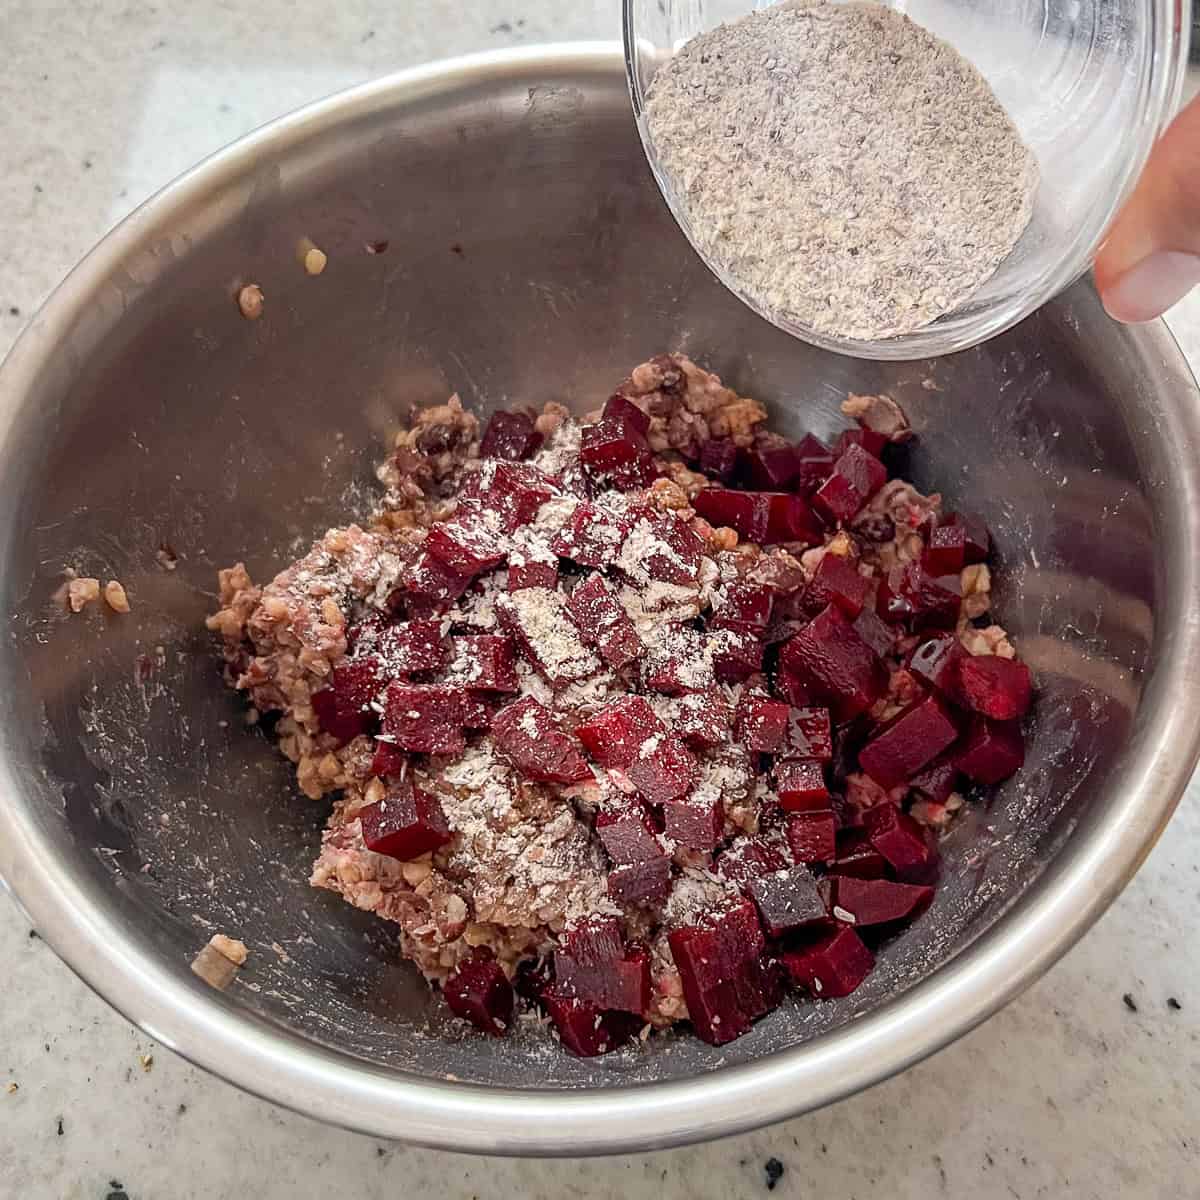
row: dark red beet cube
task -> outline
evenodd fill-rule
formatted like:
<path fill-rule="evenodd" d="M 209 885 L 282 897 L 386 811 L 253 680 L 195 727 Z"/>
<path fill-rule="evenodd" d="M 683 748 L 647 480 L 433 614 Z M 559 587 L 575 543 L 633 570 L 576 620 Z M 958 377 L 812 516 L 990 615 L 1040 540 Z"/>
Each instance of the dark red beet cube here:
<path fill-rule="evenodd" d="M 666 737 L 665 727 L 644 697 L 633 695 L 625 695 L 609 703 L 586 721 L 577 726 L 575 732 L 589 754 L 598 764 L 606 768 L 624 768 L 634 762 L 647 746 L 651 750 Z"/>
<path fill-rule="evenodd" d="M 795 447 L 788 445 L 754 448 L 744 454 L 743 465 L 753 488 L 768 491 L 782 491 L 788 489 L 799 474 L 799 463 Z"/>
<path fill-rule="evenodd" d="M 815 878 L 807 866 L 797 865 L 778 872 L 752 879 L 745 888 L 756 904 L 763 927 L 770 937 L 777 938 L 795 930 L 825 924 L 830 917 Z"/>
<path fill-rule="evenodd" d="M 457 688 L 435 685 L 415 685 L 394 681 L 386 689 L 384 700 L 383 731 L 397 747 L 413 752 L 448 755 L 461 753 L 464 749 L 462 694 Z"/>
<path fill-rule="evenodd" d="M 762 670 L 764 658 L 764 647 L 761 641 L 750 634 L 737 630 L 727 629 L 714 632 L 710 638 L 713 668 L 716 677 L 720 682 L 731 683 L 741 682 Z"/>
<path fill-rule="evenodd" d="M 618 903 L 632 907 L 656 907 L 665 903 L 670 893 L 672 875 L 670 858 L 664 855 L 657 858 L 615 866 L 608 875 L 607 886 L 608 896 Z"/>
<path fill-rule="evenodd" d="M 657 475 L 657 469 L 652 452 L 643 434 L 627 422 L 614 418 L 606 418 L 596 424 L 583 427 L 580 456 L 590 476 L 597 481 L 609 481 L 620 490 L 648 487 Z"/>
<path fill-rule="evenodd" d="M 334 668 L 329 677 L 329 687 L 311 695 L 311 703 L 322 729 L 343 744 L 368 731 L 375 721 L 375 712 L 370 706 L 382 688 L 381 663 L 374 655 L 346 661 Z"/>
<path fill-rule="evenodd" d="M 836 606 L 830 605 L 786 643 L 781 653 L 780 670 L 795 677 L 828 700 L 835 720 L 841 723 L 851 719 L 871 706 L 886 690 L 887 678 L 879 659 Z"/>
<path fill-rule="evenodd" d="M 834 916 L 858 927 L 886 924 L 916 917 L 927 908 L 935 892 L 932 886 L 901 883 L 883 879 L 868 879 L 844 875 L 836 880 L 834 891 Z"/>
<path fill-rule="evenodd" d="M 954 719 L 936 696 L 930 695 L 913 703 L 892 719 L 860 751 L 859 760 L 862 770 L 885 789 L 893 788 L 905 782 L 944 751 L 957 739 L 959 731 Z"/>
<path fill-rule="evenodd" d="M 1018 719 L 1027 712 L 1032 702 L 1032 680 L 1028 667 L 1020 661 L 993 656 L 964 657 L 960 665 L 959 675 L 963 697 L 970 708 L 993 720 L 1005 721 Z"/>
<path fill-rule="evenodd" d="M 359 810 L 358 814 L 364 843 L 373 852 L 406 861 L 435 850 L 449 842 L 453 835 L 449 828 L 440 802 L 436 796 L 406 782 L 390 788 L 384 798 Z"/>
<path fill-rule="evenodd" d="M 592 778 L 591 771 L 572 738 L 560 730 L 551 712 L 532 697 L 525 697 L 504 707 L 492 720 L 492 733 L 498 748 L 520 773 L 531 779 L 552 783 L 569 784 Z"/>
<path fill-rule="evenodd" d="M 681 697 L 675 704 L 673 723 L 674 728 L 687 744 L 702 748 L 718 746 L 724 743 L 728 737 L 732 718 L 731 709 L 723 694 L 718 691 L 695 692 Z"/>
<path fill-rule="evenodd" d="M 388 615 L 377 609 L 369 609 L 358 621 L 348 627 L 346 631 L 347 649 L 349 653 L 361 652 L 365 653 L 373 650 L 379 635 L 391 622 Z"/>
<path fill-rule="evenodd" d="M 411 615 L 417 617 L 444 613 L 465 593 L 471 582 L 471 576 L 456 572 L 427 550 L 423 550 L 402 573 L 399 587 L 393 596 L 399 595 Z"/>
<path fill-rule="evenodd" d="M 495 635 L 469 635 L 452 638 L 452 673 L 454 681 L 470 691 L 515 692 L 520 687 L 516 669 L 516 655 L 512 638 Z"/>
<path fill-rule="evenodd" d="M 738 448 L 731 438 L 716 438 L 706 442 L 700 447 L 699 468 L 702 473 L 723 483 L 728 483 L 733 479 L 738 465 Z"/>
<path fill-rule="evenodd" d="M 514 1009 L 514 994 L 512 986 L 504 972 L 489 951 L 479 947 L 450 974 L 443 985 L 443 991 L 447 1004 L 456 1015 L 469 1021 L 479 1030 L 493 1036 L 502 1036 L 511 1028 Z"/>
<path fill-rule="evenodd" d="M 808 497 L 831 475 L 835 463 L 840 456 L 832 451 L 823 443 L 812 435 L 808 433 L 796 446 L 795 451 L 797 466 L 797 473 L 794 483 L 794 490 Z"/>
<path fill-rule="evenodd" d="M 831 809 L 792 812 L 788 814 L 786 825 L 787 838 L 794 860 L 799 863 L 831 862 L 836 856 L 836 817 Z"/>
<path fill-rule="evenodd" d="M 995 785 L 1014 774 L 1024 763 L 1024 740 L 1018 723 L 995 721 L 981 715 L 976 715 L 953 758 L 957 768 L 976 782 Z"/>
<path fill-rule="evenodd" d="M 925 798 L 937 803 L 944 803 L 954 791 L 959 777 L 959 770 L 950 758 L 939 758 L 909 779 L 910 787 Z"/>
<path fill-rule="evenodd" d="M 884 619 L 894 623 L 910 622 L 916 630 L 930 627 L 952 629 L 957 623 L 962 600 L 960 576 L 954 574 L 936 577 L 929 574 L 919 562 L 914 562 L 893 568 L 881 583 L 877 595 L 877 611 Z"/>
<path fill-rule="evenodd" d="M 716 872 L 723 878 L 740 885 L 747 884 L 750 880 L 788 869 L 792 864 L 792 859 L 785 841 L 775 833 L 737 839 L 729 848 L 721 853 L 715 863 Z"/>
<path fill-rule="evenodd" d="M 785 670 L 778 670 L 771 684 L 775 694 L 794 708 L 801 709 L 812 707 L 815 702 L 815 688 Z"/>
<path fill-rule="evenodd" d="M 597 573 L 576 586 L 566 603 L 566 611 L 576 626 L 583 641 L 596 649 L 605 662 L 616 671 L 635 660 L 642 652 L 642 643 L 631 620 L 612 587 L 603 576 Z"/>
<path fill-rule="evenodd" d="M 627 513 L 616 513 L 600 505 L 584 501 L 577 506 L 568 520 L 552 539 L 551 548 L 555 554 L 570 559 L 580 565 L 601 568 L 609 566 L 619 554 L 633 524 L 632 518 Z"/>
<path fill-rule="evenodd" d="M 811 545 L 821 542 L 823 535 L 823 528 L 807 501 L 800 495 L 792 493 L 769 492 L 760 494 L 767 497 L 768 517 L 765 542 L 769 544 L 799 542 Z"/>
<path fill-rule="evenodd" d="M 476 501 L 482 508 L 497 514 L 501 532 L 509 534 L 530 523 L 542 505 L 554 496 L 557 490 L 553 482 L 543 473 L 531 464 L 499 461 L 485 461 L 480 469 L 472 473 L 466 481 L 460 494 L 460 501 Z"/>
<path fill-rule="evenodd" d="M 442 622 L 437 620 L 413 620 L 393 624 L 382 630 L 376 638 L 376 652 L 381 660 L 381 669 L 386 678 L 420 672 L 439 670 L 445 661 L 447 652 L 446 641 L 442 634 Z"/>
<path fill-rule="evenodd" d="M 698 515 L 715 527 L 728 527 L 734 529 L 742 540 L 761 544 L 766 541 L 771 515 L 769 493 L 738 491 L 719 487 L 703 488 L 693 500 L 693 506 Z"/>
<path fill-rule="evenodd" d="M 391 743 L 384 741 L 376 741 L 370 771 L 372 775 L 382 778 L 391 777 L 402 777 L 406 775 L 408 760 L 406 755 L 397 747 Z"/>
<path fill-rule="evenodd" d="M 873 608 L 865 608 L 853 622 L 853 628 L 863 642 L 869 646 L 878 657 L 883 658 L 891 654 L 895 647 L 896 635 L 892 628 L 881 619 Z"/>
<path fill-rule="evenodd" d="M 600 667 L 599 659 L 585 646 L 568 614 L 565 599 L 559 592 L 538 588 L 529 588 L 498 595 L 495 601 L 496 615 L 502 627 L 516 642 L 524 658 L 553 686 L 560 686 L 593 675 Z"/>
<path fill-rule="evenodd" d="M 872 590 L 872 583 L 859 573 L 853 562 L 842 556 L 826 553 L 822 558 L 804 595 L 804 603 L 810 612 L 818 612 L 833 603 L 852 621 L 862 612 Z"/>
<path fill-rule="evenodd" d="M 830 875 L 843 875 L 869 879 L 884 878 L 887 868 L 887 862 L 871 843 L 865 829 L 839 829 L 836 841 L 838 855 L 829 868 Z"/>
<path fill-rule="evenodd" d="M 633 577 L 632 582 L 645 585 L 646 579 L 680 585 L 692 585 L 696 582 L 704 552 L 704 543 L 687 522 L 671 512 L 647 509 L 638 515 L 630 530 L 629 541 L 635 547 L 639 573 L 645 574 L 643 578 Z"/>
<path fill-rule="evenodd" d="M 772 589 L 764 585 L 735 580 L 718 589 L 714 595 L 713 608 L 707 624 L 712 628 L 728 628 L 738 630 L 760 638 L 764 635 L 771 619 L 773 596 Z"/>
<path fill-rule="evenodd" d="M 785 746 L 791 709 L 786 703 L 770 699 L 761 694 L 744 693 L 738 702 L 734 719 L 734 732 L 736 739 L 753 751 L 775 754 Z"/>
<path fill-rule="evenodd" d="M 495 716 L 503 704 L 505 698 L 499 693 L 480 691 L 471 691 L 461 687 L 462 705 L 462 723 L 464 729 L 473 731 L 490 729 Z"/>
<path fill-rule="evenodd" d="M 857 445 L 876 458 L 880 457 L 884 448 L 888 442 L 887 436 L 876 431 L 863 428 L 855 428 L 842 431 L 834 446 L 834 453 L 838 458 L 852 445 Z"/>
<path fill-rule="evenodd" d="M 614 393 L 605 403 L 602 414 L 603 419 L 613 419 L 643 435 L 648 433 L 651 422 L 650 415 L 629 398 L 620 393 Z"/>
<path fill-rule="evenodd" d="M 887 477 L 886 469 L 879 460 L 858 445 L 850 445 L 837 460 L 829 477 L 813 494 L 813 506 L 831 521 L 849 522 L 884 483 Z"/>
<path fill-rule="evenodd" d="M 451 521 L 437 522 L 430 527 L 424 545 L 427 552 L 438 559 L 457 574 L 471 577 L 496 566 L 504 560 L 506 552 L 501 542 L 498 523 L 494 529 L 485 520 L 481 510 L 464 501 L 458 514 Z"/>
<path fill-rule="evenodd" d="M 968 656 L 957 636 L 953 634 L 944 634 L 935 637 L 921 644 L 912 652 L 907 669 L 919 680 L 952 702 L 961 705 L 964 701 L 961 684 L 960 666 Z"/>
<path fill-rule="evenodd" d="M 615 1010 L 641 1014 L 648 1008 L 650 999 L 649 953 L 642 947 L 626 947 L 618 920 L 610 917 L 589 917 L 564 932 L 562 945 L 555 952 L 554 961 L 556 981 L 555 988 L 559 994 L 581 1000 L 600 1010 Z"/>
<path fill-rule="evenodd" d="M 793 984 L 803 988 L 815 998 L 824 999 L 844 997 L 857 989 L 874 967 L 874 955 L 853 930 L 844 926 L 823 935 L 812 943 L 800 949 L 784 951 L 779 958 Z"/>
<path fill-rule="evenodd" d="M 714 849 L 722 840 L 724 829 L 724 806 L 721 797 L 704 791 L 663 805 L 662 812 L 665 833 L 667 837 L 685 847 L 705 851 Z"/>
<path fill-rule="evenodd" d="M 539 560 L 518 552 L 510 555 L 507 577 L 507 587 L 510 592 L 528 588 L 542 588 L 553 590 L 558 586 L 558 565 L 557 560 L 551 562 Z"/>
<path fill-rule="evenodd" d="M 946 516 L 943 524 L 962 528 L 965 534 L 964 557 L 967 564 L 982 562 L 989 557 L 991 546 L 991 538 L 987 525 L 979 515 L 970 513 L 953 513 Z"/>
<path fill-rule="evenodd" d="M 776 789 L 780 805 L 785 811 L 807 811 L 828 809 L 830 805 L 830 795 L 825 779 L 823 763 L 813 760 L 789 758 L 776 763 L 774 772 Z"/>
<path fill-rule="evenodd" d="M 520 461 L 529 457 L 542 445 L 543 436 L 536 431 L 534 418 L 526 413 L 500 410 L 492 415 L 480 445 L 480 457 L 486 459 L 500 459 L 512 461 Z"/>
<path fill-rule="evenodd" d="M 930 533 L 922 560 L 924 567 L 930 574 L 937 576 L 961 572 L 965 563 L 966 531 L 962 526 L 943 525 L 933 529 Z"/>
<path fill-rule="evenodd" d="M 833 757 L 833 745 L 830 715 L 828 708 L 806 706 L 792 708 L 789 714 L 787 735 L 783 753 L 787 758 L 810 759 L 826 762 Z"/>
<path fill-rule="evenodd" d="M 871 843 L 901 878 L 921 876 L 933 866 L 937 858 L 936 847 L 919 824 L 910 816 L 889 802 L 883 802 L 867 810 L 864 816 L 864 827 Z"/>
<path fill-rule="evenodd" d="M 582 1057 L 593 1057 L 618 1049 L 630 1039 L 640 1026 L 640 1019 L 630 1014 L 603 1011 L 584 1001 L 559 994 L 556 985 L 543 990 L 541 999 L 558 1032 L 562 1044 L 575 1055 Z"/>
<path fill-rule="evenodd" d="M 614 865 L 626 865 L 645 861 L 664 856 L 664 852 L 649 814 L 640 802 L 633 800 L 611 807 L 602 808 L 597 814 L 595 824 L 597 834 Z"/>
<path fill-rule="evenodd" d="M 653 746 L 643 745 L 638 755 L 625 769 L 625 774 L 646 800 L 655 805 L 677 800 L 687 795 L 696 781 L 698 770 L 696 760 L 678 736 L 669 734 L 652 740 Z"/>

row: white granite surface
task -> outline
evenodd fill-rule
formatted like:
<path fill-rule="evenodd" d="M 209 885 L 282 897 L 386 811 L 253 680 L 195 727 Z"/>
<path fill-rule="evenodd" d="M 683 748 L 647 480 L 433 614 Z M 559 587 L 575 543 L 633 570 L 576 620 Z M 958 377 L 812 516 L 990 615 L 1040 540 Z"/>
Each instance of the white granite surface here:
<path fill-rule="evenodd" d="M 29 929 L 11 900 L 0 898 L 0 1196 L 72 1200 L 312 1196 L 470 1198 L 743 1196 L 765 1192 L 764 1162 L 776 1156 L 785 1167 L 776 1195 L 831 1200 L 1034 1197 L 1186 1197 L 1200 1192 L 1200 807 L 1196 786 L 1137 879 L 1088 938 L 1038 985 L 975 1033 L 901 1077 L 819 1114 L 705 1147 L 645 1156 L 553 1163 L 476 1159 L 390 1145 L 316 1124 L 247 1097 L 152 1044 L 82 986 Z M 617 0 L 469 0 L 349 0 L 337 5 L 282 0 L 49 3 L 45 0 L 5 0 L 0 11 L 0 354 L 53 285 L 108 227 L 177 171 L 259 123 L 333 89 L 445 53 L 554 39 L 616 36 Z M 1187 301 L 1171 317 L 1186 349 L 1200 363 L 1200 301 Z"/>

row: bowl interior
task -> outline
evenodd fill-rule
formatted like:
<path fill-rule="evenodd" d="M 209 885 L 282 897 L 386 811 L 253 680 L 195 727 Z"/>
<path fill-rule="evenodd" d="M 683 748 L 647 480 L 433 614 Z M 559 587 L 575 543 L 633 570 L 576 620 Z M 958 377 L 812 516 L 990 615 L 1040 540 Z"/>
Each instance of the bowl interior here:
<path fill-rule="evenodd" d="M 382 92 L 344 105 L 336 122 L 292 122 L 271 145 L 243 155 L 168 213 L 158 209 L 127 230 L 122 266 L 77 309 L 59 351 L 45 360 L 0 446 L 0 474 L 11 513 L 0 550 L 2 599 L 11 635 L 0 650 L 0 740 L 21 785 L 12 798 L 45 841 L 46 853 L 186 989 L 352 1057 L 422 1076 L 518 1087 L 600 1087 L 684 1077 L 775 1053 L 876 1009 L 959 953 L 1017 903 L 1078 827 L 1115 803 L 1110 778 L 1135 750 L 1152 687 L 1151 648 L 1167 635 L 1156 620 L 1173 568 L 1162 552 L 1170 531 L 1153 397 L 1187 386 L 1135 334 L 1108 327 L 1091 293 L 1079 288 L 1002 338 L 948 359 L 906 364 L 865 363 L 824 353 L 773 329 L 724 291 L 687 247 L 648 174 L 615 56 L 596 66 L 513 61 L 503 70 L 458 71 L 390 99 Z M 999 545 L 998 612 L 1040 679 L 1026 770 L 954 829 L 936 907 L 889 949 L 864 989 L 844 1001 L 784 1008 L 721 1051 L 682 1036 L 593 1061 L 573 1060 L 533 1028 L 500 1042 L 461 1035 L 397 954 L 389 926 L 305 884 L 326 809 L 299 796 L 286 765 L 222 685 L 203 619 L 213 606 L 216 568 L 244 558 L 255 578 L 268 578 L 328 526 L 364 510 L 375 493 L 372 469 L 407 406 L 441 401 L 453 390 L 477 408 L 555 400 L 590 408 L 638 361 L 678 347 L 769 404 L 778 430 L 834 435 L 846 391 L 887 390 L 905 406 L 920 433 L 908 469 L 917 485 L 986 515 Z M 126 583 L 134 611 L 65 617 L 52 600 L 65 568 Z M 215 931 L 244 939 L 252 957 L 222 997 L 190 977 L 190 959 Z M 242 319 L 231 297 L 247 281 L 263 287 L 266 313 L 256 324 Z M 325 274 L 309 279 L 296 262 L 296 244 L 307 235 L 329 254 Z"/>

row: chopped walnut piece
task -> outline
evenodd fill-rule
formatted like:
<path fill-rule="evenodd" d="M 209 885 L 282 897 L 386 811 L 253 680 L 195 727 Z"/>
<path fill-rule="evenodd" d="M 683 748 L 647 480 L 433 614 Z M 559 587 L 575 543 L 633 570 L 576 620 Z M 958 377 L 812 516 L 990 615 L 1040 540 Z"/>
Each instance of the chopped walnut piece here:
<path fill-rule="evenodd" d="M 240 311 L 247 320 L 256 320 L 261 317 L 264 307 L 264 295 L 260 287 L 256 284 L 249 284 L 242 287 L 237 294 L 237 303 Z"/>
<path fill-rule="evenodd" d="M 98 599 L 100 595 L 100 584 L 98 579 L 90 577 L 72 578 L 67 584 L 67 597 L 70 608 L 73 612 L 78 613 L 87 605 Z"/>
<path fill-rule="evenodd" d="M 114 579 L 107 582 L 104 588 L 104 598 L 109 607 L 115 612 L 124 614 L 130 612 L 130 605 L 125 588 L 120 582 Z"/>
<path fill-rule="evenodd" d="M 300 240 L 297 250 L 297 255 L 307 274 L 311 276 L 319 276 L 324 270 L 328 261 L 327 255 L 307 236 Z"/>
<path fill-rule="evenodd" d="M 239 940 L 231 938 L 223 934 L 214 934 L 208 944 L 237 966 L 243 965 L 248 958 L 248 950 L 244 943 Z"/>
<path fill-rule="evenodd" d="M 963 600 L 963 616 L 972 620 L 986 613 L 990 607 L 990 588 L 991 584 L 989 567 L 984 563 L 976 563 L 964 568 L 961 575 L 961 584 Z"/>
<path fill-rule="evenodd" d="M 841 406 L 843 414 L 857 421 L 867 429 L 883 435 L 893 442 L 902 442 L 912 439 L 913 433 L 906 415 L 897 403 L 886 395 L 858 395 L 851 392 Z"/>

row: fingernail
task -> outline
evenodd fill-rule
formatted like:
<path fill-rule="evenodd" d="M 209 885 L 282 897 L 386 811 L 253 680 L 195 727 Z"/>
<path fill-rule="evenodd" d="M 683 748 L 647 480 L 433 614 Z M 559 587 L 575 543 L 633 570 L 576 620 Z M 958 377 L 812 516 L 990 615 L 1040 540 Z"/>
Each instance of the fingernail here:
<path fill-rule="evenodd" d="M 1124 323 L 1146 322 L 1159 316 L 1200 283 L 1200 256 L 1178 251 L 1158 251 L 1148 256 L 1125 273 L 1102 294 L 1103 305 L 1111 317 Z"/>

